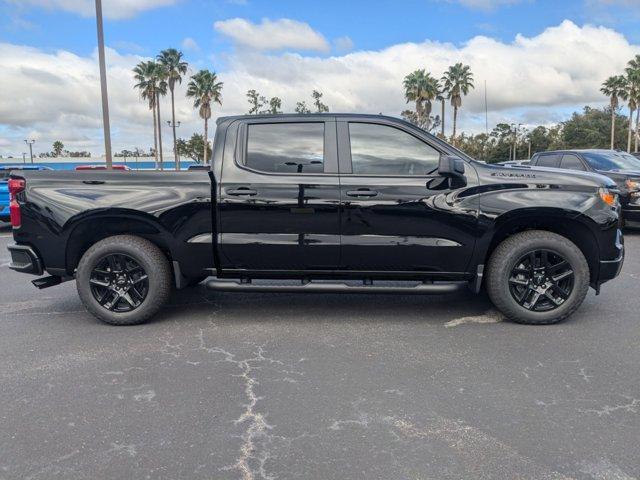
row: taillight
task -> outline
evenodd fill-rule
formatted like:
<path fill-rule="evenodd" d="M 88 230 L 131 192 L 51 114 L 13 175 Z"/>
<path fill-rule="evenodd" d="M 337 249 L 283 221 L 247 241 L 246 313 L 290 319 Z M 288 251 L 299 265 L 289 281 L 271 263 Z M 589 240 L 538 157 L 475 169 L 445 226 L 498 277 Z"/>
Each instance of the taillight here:
<path fill-rule="evenodd" d="M 19 178 L 10 178 L 8 181 L 8 186 L 10 197 L 10 215 L 12 227 L 17 228 L 21 227 L 21 215 L 20 206 L 17 200 L 17 196 L 20 192 L 24 191 L 26 184 L 26 180 Z"/>

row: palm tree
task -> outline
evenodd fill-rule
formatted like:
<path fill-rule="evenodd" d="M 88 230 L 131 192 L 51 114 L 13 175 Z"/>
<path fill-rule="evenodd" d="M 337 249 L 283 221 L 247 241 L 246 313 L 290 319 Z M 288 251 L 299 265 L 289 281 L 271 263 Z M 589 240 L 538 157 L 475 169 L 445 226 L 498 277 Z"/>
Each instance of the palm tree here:
<path fill-rule="evenodd" d="M 158 64 L 152 61 L 142 61 L 133 70 L 136 83 L 134 87 L 139 90 L 142 99 L 147 100 L 149 108 L 153 113 L 154 141 L 154 147 L 156 166 L 158 169 L 158 116 L 157 105 L 159 84 L 158 77 Z"/>
<path fill-rule="evenodd" d="M 163 146 L 162 141 L 162 127 L 160 101 L 160 97 L 167 94 L 168 81 L 167 83 L 168 73 L 163 65 L 156 63 L 155 73 L 157 82 L 156 95 L 157 120 L 158 122 L 158 142 L 159 152 L 160 170 L 164 170 Z"/>
<path fill-rule="evenodd" d="M 187 72 L 188 62 L 182 61 L 183 53 L 173 48 L 169 48 L 160 52 L 157 58 L 158 62 L 163 65 L 167 73 L 167 79 L 168 85 L 171 95 L 172 119 L 172 124 L 174 148 L 175 166 L 176 170 L 180 171 L 180 164 L 178 155 L 176 131 L 175 104 L 174 92 L 176 83 L 181 84 L 183 75 Z"/>
<path fill-rule="evenodd" d="M 423 70 L 417 70 L 406 76 L 404 80 L 405 96 L 407 102 L 413 101 L 416 105 L 416 113 L 419 126 L 428 130 L 430 126 L 430 117 L 432 109 L 432 101 L 438 96 L 439 86 L 438 80 L 431 76 L 431 74 Z"/>
<path fill-rule="evenodd" d="M 453 131 L 452 141 L 455 146 L 458 110 L 462 105 L 462 97 L 468 95 L 469 91 L 474 89 L 473 76 L 469 66 L 458 63 L 453 66 L 450 66 L 447 72 L 445 72 L 442 80 L 443 84 L 443 90 L 449 99 L 454 110 Z"/>
<path fill-rule="evenodd" d="M 638 90 L 637 86 L 633 80 L 628 75 L 625 78 L 625 87 L 624 91 L 619 94 L 619 98 L 627 102 L 629 110 L 629 117 L 628 140 L 627 151 L 631 152 L 632 139 L 633 131 L 633 114 L 636 109 L 638 105 L 637 102 Z"/>
<path fill-rule="evenodd" d="M 635 103 L 636 117 L 635 140 L 635 152 L 638 152 L 640 133 L 640 55 L 636 55 L 634 59 L 629 62 L 626 71 L 630 85 L 630 101 L 632 97 Z M 632 118 L 630 125 L 632 128 Z M 631 150 L 629 142 L 629 152 Z"/>
<path fill-rule="evenodd" d="M 615 125 L 617 109 L 619 106 L 619 101 L 627 86 L 627 82 L 624 76 L 611 76 L 602 85 L 601 92 L 609 97 L 610 101 L 611 115 L 611 149 L 615 149 Z"/>
<path fill-rule="evenodd" d="M 437 95 L 436 100 L 441 102 L 441 136 L 443 140 L 445 137 L 445 109 L 446 95 L 444 91 L 441 87 L 439 81 L 438 84 L 439 90 Z"/>
<path fill-rule="evenodd" d="M 211 117 L 212 112 L 211 103 L 215 102 L 222 106 L 221 97 L 221 91 L 224 83 L 218 81 L 216 73 L 208 70 L 201 70 L 192 76 L 187 88 L 187 97 L 194 99 L 194 108 L 198 108 L 200 117 L 204 120 L 204 148 L 203 163 L 207 165 L 208 128 L 208 121 Z"/>

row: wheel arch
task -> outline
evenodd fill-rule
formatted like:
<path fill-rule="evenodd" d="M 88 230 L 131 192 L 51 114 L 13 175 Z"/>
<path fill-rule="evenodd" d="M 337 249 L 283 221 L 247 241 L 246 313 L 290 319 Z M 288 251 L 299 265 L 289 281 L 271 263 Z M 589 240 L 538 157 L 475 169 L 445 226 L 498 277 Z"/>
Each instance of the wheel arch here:
<path fill-rule="evenodd" d="M 134 235 L 145 239 L 151 242 L 161 249 L 171 264 L 174 254 L 175 247 L 173 237 L 155 217 L 145 213 L 126 209 L 112 209 L 108 211 L 89 212 L 75 219 L 66 226 L 67 236 L 65 255 L 65 267 L 69 275 L 73 273 L 85 252 L 94 244 L 106 238 L 117 235 Z"/>
<path fill-rule="evenodd" d="M 497 246 L 509 236 L 528 230 L 543 230 L 553 232 L 570 240 L 581 250 L 589 266 L 591 282 L 597 277 L 599 269 L 599 248 L 596 236 L 592 229 L 597 227 L 593 221 L 583 215 L 557 208 L 548 208 L 538 209 L 519 209 L 503 214 L 495 220 L 495 227 L 490 236 L 485 242 L 486 246 L 479 263 L 486 265 Z"/>

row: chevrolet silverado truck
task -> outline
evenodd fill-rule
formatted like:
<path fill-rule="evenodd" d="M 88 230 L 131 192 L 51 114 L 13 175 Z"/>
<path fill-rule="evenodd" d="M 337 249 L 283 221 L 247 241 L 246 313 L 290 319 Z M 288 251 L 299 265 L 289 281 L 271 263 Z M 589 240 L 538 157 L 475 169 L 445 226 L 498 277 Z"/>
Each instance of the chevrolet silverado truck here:
<path fill-rule="evenodd" d="M 56 172 L 13 172 L 9 180 L 14 244 L 9 246 L 13 270 L 43 277 L 32 281 L 40 289 L 75 279 L 80 298 L 90 312 L 104 322 L 117 325 L 140 324 L 161 310 L 173 288 L 180 289 L 206 280 L 207 287 L 217 291 L 264 292 L 450 294 L 467 287 L 478 293 L 484 287 L 497 308 L 510 320 L 528 324 L 548 324 L 562 321 L 579 308 L 590 286 L 596 290 L 619 274 L 624 257 L 616 184 L 606 177 L 586 172 L 564 173 L 558 169 L 501 167 L 479 163 L 447 143 L 402 120 L 377 115 L 313 114 L 229 117 L 218 119 L 210 170 L 186 172 L 122 172 L 100 171 Z"/>

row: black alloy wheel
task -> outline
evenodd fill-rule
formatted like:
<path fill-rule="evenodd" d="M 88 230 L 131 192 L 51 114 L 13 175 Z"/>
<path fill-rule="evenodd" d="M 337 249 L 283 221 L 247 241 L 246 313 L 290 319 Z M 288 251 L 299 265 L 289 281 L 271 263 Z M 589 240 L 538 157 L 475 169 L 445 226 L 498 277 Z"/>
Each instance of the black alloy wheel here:
<path fill-rule="evenodd" d="M 574 272 L 568 261 L 557 252 L 545 249 L 537 249 L 529 252 L 521 257 L 514 265 L 509 278 L 509 290 L 512 296 L 519 305 L 532 312 L 547 312 L 557 309 L 567 301 L 574 289 Z"/>
<path fill-rule="evenodd" d="M 142 266 L 135 260 L 126 254 L 112 253 L 101 258 L 95 265 L 91 272 L 90 279 L 90 286 L 91 292 L 96 301 L 105 309 L 117 313 L 125 313 L 134 311 L 144 302 L 149 291 L 149 278 Z"/>

